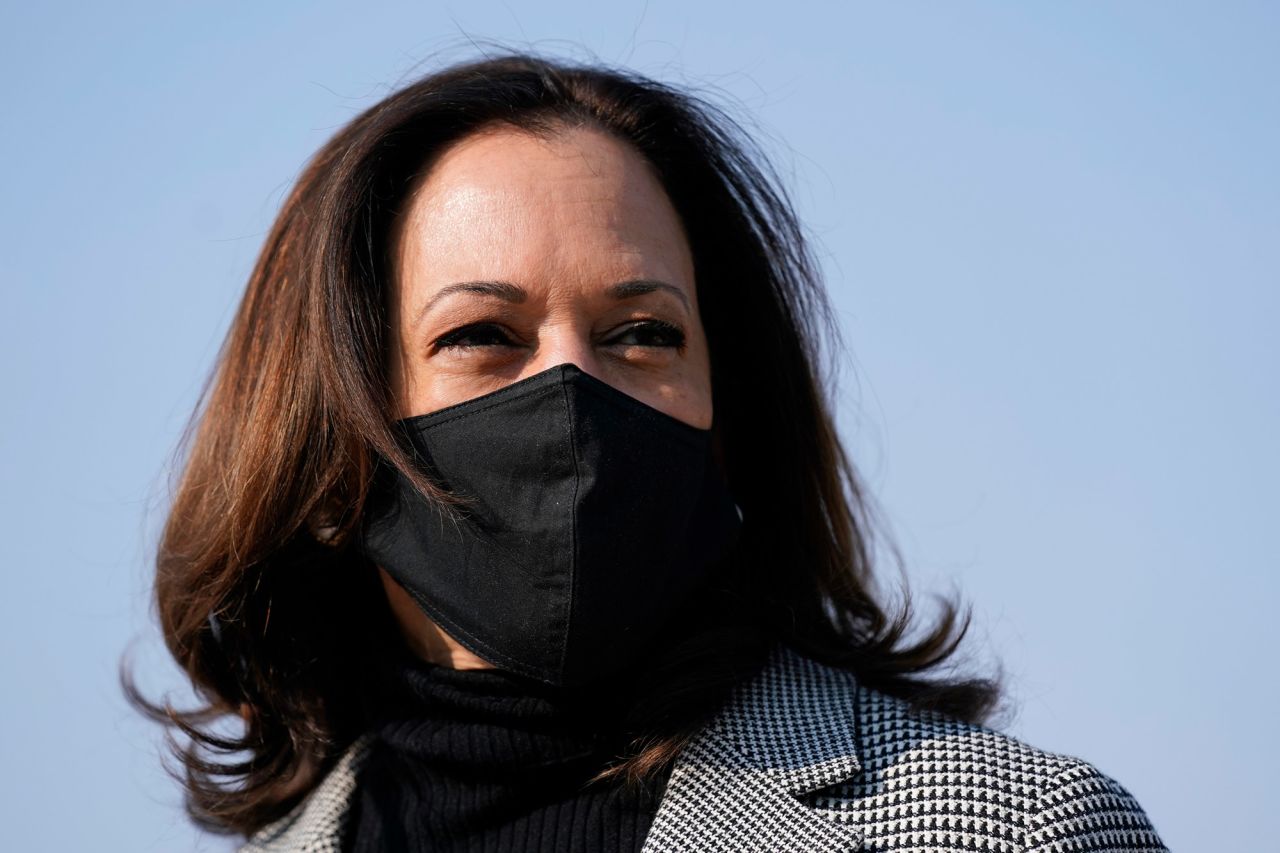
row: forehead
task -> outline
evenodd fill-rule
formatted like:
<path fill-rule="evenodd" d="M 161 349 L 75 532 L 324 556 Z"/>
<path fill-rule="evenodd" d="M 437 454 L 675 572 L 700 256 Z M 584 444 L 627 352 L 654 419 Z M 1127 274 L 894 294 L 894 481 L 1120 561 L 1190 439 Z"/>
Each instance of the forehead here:
<path fill-rule="evenodd" d="M 692 261 L 679 216 L 647 160 L 632 146 L 596 128 L 566 128 L 545 137 L 502 125 L 473 134 L 444 149 L 417 184 L 393 236 L 398 273 L 411 288 L 439 286 L 459 278 L 529 279 L 528 287 L 547 277 L 667 277 L 692 285 Z"/>

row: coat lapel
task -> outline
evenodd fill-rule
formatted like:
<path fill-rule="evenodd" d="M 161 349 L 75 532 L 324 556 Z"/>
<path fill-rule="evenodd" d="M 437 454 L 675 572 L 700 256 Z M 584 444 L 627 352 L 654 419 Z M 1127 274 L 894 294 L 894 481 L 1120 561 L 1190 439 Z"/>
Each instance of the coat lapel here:
<path fill-rule="evenodd" d="M 857 756 L 856 685 L 852 675 L 808 659 L 783 645 L 777 645 L 758 675 L 734 690 L 724 708 L 682 752 L 675 765 L 641 853 L 699 850 L 827 851 L 841 853 L 863 849 L 863 836 L 859 828 L 829 818 L 801 802 L 800 795 L 856 776 L 862 770 Z"/>

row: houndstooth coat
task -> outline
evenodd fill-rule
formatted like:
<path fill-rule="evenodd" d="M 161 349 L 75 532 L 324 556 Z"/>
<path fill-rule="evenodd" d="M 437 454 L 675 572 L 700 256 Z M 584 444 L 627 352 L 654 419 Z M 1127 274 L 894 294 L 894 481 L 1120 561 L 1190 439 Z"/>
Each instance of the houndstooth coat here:
<path fill-rule="evenodd" d="M 923 853 L 937 851 L 1088 853 L 1095 851 L 1168 851 L 1139 805 L 1124 787 L 1081 759 L 1039 750 L 996 731 L 932 713 L 912 712 L 904 702 L 858 684 L 851 673 L 826 666 L 779 644 L 760 673 L 736 689 L 719 713 L 678 756 L 642 851 L 754 851 Z M 288 815 L 252 836 L 241 853 L 338 853 L 366 744 L 358 739 L 304 802 Z"/>

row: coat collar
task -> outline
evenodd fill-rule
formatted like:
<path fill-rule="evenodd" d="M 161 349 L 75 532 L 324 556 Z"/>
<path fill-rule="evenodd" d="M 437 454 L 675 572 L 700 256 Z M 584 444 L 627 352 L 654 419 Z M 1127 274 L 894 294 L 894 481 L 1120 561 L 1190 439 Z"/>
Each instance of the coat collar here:
<path fill-rule="evenodd" d="M 852 673 L 822 665 L 784 645 L 776 645 L 756 676 L 735 688 L 725 706 L 680 754 L 641 853 L 697 849 L 824 851 L 846 853 L 863 849 L 863 833 L 857 828 L 824 815 L 800 801 L 803 794 L 849 779 L 862 772 L 857 749 L 857 686 Z"/>

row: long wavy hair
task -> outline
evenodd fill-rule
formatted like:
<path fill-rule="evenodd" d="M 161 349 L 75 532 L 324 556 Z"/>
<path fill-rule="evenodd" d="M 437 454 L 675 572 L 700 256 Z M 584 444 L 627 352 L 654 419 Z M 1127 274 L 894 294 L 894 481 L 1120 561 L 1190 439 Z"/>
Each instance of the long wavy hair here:
<path fill-rule="evenodd" d="M 710 347 L 716 439 L 746 525 L 715 602 L 701 601 L 688 618 L 702 628 L 659 652 L 625 684 L 631 747 L 597 777 L 641 781 L 672 760 L 732 687 L 758 666 L 776 641 L 856 673 L 861 683 L 973 723 L 986 720 L 999 700 L 999 679 L 959 678 L 951 664 L 970 620 L 946 599 L 930 624 L 920 627 L 908 594 L 891 607 L 882 599 L 871 569 L 878 514 L 835 430 L 831 407 L 839 340 L 816 265 L 787 193 L 760 147 L 728 113 L 699 96 L 624 70 L 508 52 L 448 67 L 391 93 L 339 130 L 308 162 L 273 224 L 179 449 L 183 465 L 156 554 L 155 605 L 167 647 L 204 704 L 185 710 L 144 697 L 123 665 L 123 688 L 136 707 L 168 726 L 191 817 L 208 830 L 249 834 L 292 808 L 361 732 L 360 694 L 365 662 L 403 647 L 375 572 L 352 546 L 378 466 L 395 466 L 426 495 L 448 500 L 416 467 L 396 431 L 388 374 L 388 236 L 414 182 L 443 148 L 486 125 L 504 123 L 538 135 L 583 125 L 605 130 L 633 146 L 652 164 L 684 225 L 694 257 L 697 299 Z"/>

